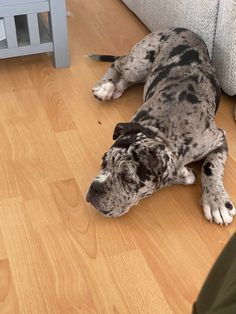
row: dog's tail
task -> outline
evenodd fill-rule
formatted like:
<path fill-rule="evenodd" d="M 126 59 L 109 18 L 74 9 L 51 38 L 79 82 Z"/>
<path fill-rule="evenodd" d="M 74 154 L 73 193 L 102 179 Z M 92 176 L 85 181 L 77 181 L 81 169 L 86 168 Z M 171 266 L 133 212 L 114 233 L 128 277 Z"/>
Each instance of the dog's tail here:
<path fill-rule="evenodd" d="M 120 56 L 108 55 L 91 54 L 90 54 L 88 55 L 86 55 L 90 58 L 97 61 L 109 62 L 113 62 L 119 58 L 120 58 Z"/>

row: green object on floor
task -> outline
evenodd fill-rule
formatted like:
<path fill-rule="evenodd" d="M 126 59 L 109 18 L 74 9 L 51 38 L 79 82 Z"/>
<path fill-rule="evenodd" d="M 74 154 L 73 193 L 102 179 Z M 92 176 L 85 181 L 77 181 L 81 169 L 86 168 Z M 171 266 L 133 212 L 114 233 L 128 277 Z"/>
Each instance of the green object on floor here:
<path fill-rule="evenodd" d="M 236 314 L 236 232 L 226 246 L 218 258 L 210 272 L 205 282 L 193 307 L 193 314 Z"/>

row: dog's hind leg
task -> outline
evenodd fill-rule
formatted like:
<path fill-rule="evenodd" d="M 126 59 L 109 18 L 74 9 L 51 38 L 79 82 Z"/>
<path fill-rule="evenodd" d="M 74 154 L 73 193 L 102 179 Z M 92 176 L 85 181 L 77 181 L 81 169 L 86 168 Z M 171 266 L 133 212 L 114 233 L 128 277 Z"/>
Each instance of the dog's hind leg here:
<path fill-rule="evenodd" d="M 227 157 L 228 149 L 226 140 L 224 135 L 222 134 L 224 142 L 220 147 L 216 149 L 209 153 L 204 162 L 202 168 L 202 186 L 203 190 L 202 203 L 203 208 L 206 219 L 212 222 L 213 221 L 220 225 L 227 224 L 231 223 L 236 212 L 232 202 L 229 197 L 224 187 L 223 182 L 223 178 L 224 168 Z"/>
<path fill-rule="evenodd" d="M 119 98 L 128 87 L 138 83 L 144 82 L 151 68 L 151 64 L 149 59 L 142 59 L 138 60 L 138 56 L 134 57 L 135 51 L 126 56 L 122 56 L 115 61 L 107 72 L 98 83 L 94 86 L 93 91 L 94 96 L 100 100 L 108 100 L 115 99 Z"/>
<path fill-rule="evenodd" d="M 137 74 L 132 76 L 132 62 L 130 62 L 130 55 L 126 56 L 123 56 L 117 59 L 108 70 L 102 78 L 92 89 L 94 96 L 98 99 L 103 101 L 108 100 L 115 99 L 119 98 L 128 87 L 137 83 L 144 81 L 145 76 L 141 75 L 137 75 Z"/>
<path fill-rule="evenodd" d="M 128 87 L 137 83 L 145 82 L 147 77 L 151 70 L 154 60 L 160 49 L 161 38 L 163 38 L 163 33 L 151 33 L 133 47 L 129 54 L 120 57 L 108 56 L 111 59 L 115 60 L 108 71 L 103 77 L 95 86 L 93 89 L 94 96 L 100 100 L 107 100 L 119 98 Z M 107 61 L 106 56 L 95 55 L 95 60 L 103 60 Z"/>

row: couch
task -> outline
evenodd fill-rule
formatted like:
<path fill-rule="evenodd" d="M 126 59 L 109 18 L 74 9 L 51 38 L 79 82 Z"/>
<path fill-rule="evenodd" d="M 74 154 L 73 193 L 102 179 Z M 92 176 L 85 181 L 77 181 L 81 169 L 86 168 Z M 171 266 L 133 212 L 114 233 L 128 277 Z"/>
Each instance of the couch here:
<path fill-rule="evenodd" d="M 162 28 L 174 26 L 180 26 L 185 27 L 197 33 L 205 42 L 208 47 L 211 58 L 216 69 L 222 90 L 229 95 L 236 95 L 236 8 L 236 0 L 181 0 L 177 1 L 173 0 L 122 0 L 128 8 L 134 12 L 151 31 Z"/>

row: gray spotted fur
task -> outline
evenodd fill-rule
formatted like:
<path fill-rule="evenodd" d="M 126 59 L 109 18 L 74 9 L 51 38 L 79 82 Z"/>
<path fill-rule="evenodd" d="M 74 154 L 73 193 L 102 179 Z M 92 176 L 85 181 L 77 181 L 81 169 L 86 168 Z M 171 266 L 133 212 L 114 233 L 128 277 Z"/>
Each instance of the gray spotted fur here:
<path fill-rule="evenodd" d="M 138 82 L 144 82 L 143 104 L 129 123 L 121 123 L 116 126 L 114 133 L 115 142 L 110 149 L 104 156 L 102 166 L 99 174 L 92 182 L 87 194 L 87 200 L 96 208 L 107 216 L 118 216 L 122 215 L 141 199 L 163 187 L 175 184 L 191 184 L 195 182 L 195 176 L 191 169 L 185 166 L 195 161 L 205 159 L 202 168 L 202 176 L 203 196 L 202 201 L 204 213 L 206 218 L 219 224 L 227 224 L 231 222 L 235 213 L 235 209 L 223 185 L 223 174 L 227 153 L 227 145 L 224 133 L 217 126 L 214 120 L 220 98 L 220 88 L 204 42 L 194 32 L 181 28 L 173 28 L 163 31 L 151 33 L 133 47 L 130 53 L 117 59 L 93 90 L 95 97 L 101 100 L 108 100 L 120 97 L 126 88 Z"/>

